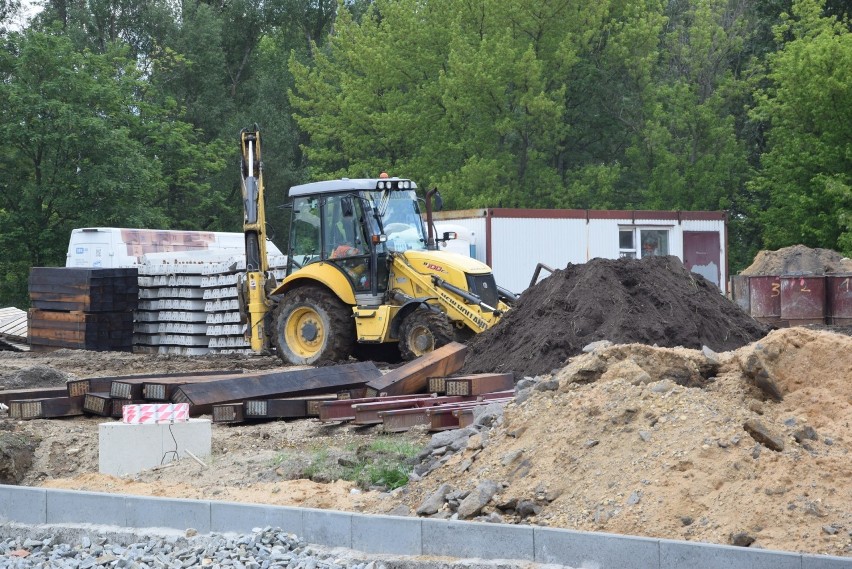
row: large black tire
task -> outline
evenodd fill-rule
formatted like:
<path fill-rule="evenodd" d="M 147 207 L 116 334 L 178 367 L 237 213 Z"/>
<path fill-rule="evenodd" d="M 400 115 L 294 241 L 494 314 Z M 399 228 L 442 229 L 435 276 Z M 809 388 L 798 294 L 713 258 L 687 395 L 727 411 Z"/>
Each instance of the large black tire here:
<path fill-rule="evenodd" d="M 405 318 L 400 327 L 399 350 L 404 360 L 413 360 L 453 341 L 454 337 L 453 327 L 445 313 L 425 308 L 418 308 Z"/>
<path fill-rule="evenodd" d="M 336 295 L 325 289 L 313 286 L 306 286 L 293 290 L 286 294 L 276 310 L 273 340 L 279 358 L 286 363 L 297 365 L 310 365 L 326 361 L 339 361 L 348 359 L 354 348 L 356 335 L 352 309 L 340 300 Z"/>

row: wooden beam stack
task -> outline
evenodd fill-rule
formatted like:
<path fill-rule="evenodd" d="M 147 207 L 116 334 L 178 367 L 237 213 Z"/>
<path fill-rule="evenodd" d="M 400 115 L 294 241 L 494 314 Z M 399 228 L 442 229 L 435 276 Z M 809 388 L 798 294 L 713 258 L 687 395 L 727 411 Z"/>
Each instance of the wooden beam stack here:
<path fill-rule="evenodd" d="M 133 339 L 133 312 L 138 302 L 137 269 L 106 269 L 63 267 L 33 267 L 30 272 L 29 291 L 32 307 L 28 314 L 28 328 L 29 342 L 33 350 L 49 350 L 61 348 L 72 348 L 99 351 L 131 351 Z"/>

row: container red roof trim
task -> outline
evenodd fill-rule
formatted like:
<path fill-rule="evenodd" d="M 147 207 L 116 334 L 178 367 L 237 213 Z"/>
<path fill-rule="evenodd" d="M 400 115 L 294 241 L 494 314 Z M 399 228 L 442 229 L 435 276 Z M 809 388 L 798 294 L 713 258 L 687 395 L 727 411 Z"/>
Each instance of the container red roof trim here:
<path fill-rule="evenodd" d="M 723 211 L 670 211 L 648 210 L 593 210 L 571 209 L 532 209 L 510 208 L 490 208 L 486 209 L 474 209 L 438 212 L 434 214 L 435 220 L 449 220 L 476 217 L 510 218 L 553 219 L 583 219 L 590 220 L 594 219 L 657 220 L 681 221 L 686 220 L 713 220 L 723 221 L 727 219 L 727 213 Z"/>

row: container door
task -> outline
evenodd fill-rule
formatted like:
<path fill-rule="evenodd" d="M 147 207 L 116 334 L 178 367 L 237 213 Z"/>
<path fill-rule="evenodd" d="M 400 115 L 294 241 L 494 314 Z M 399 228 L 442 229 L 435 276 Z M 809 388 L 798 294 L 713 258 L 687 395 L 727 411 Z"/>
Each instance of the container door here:
<path fill-rule="evenodd" d="M 683 235 L 683 259 L 685 267 L 690 271 L 700 274 L 720 288 L 721 274 L 721 246 L 719 233 L 703 231 L 685 231 Z"/>

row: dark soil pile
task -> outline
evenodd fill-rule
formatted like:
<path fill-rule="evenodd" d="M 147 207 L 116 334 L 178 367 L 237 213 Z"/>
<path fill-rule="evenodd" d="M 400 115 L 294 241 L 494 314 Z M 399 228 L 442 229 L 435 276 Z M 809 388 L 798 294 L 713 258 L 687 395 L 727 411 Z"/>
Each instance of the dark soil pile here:
<path fill-rule="evenodd" d="M 470 342 L 464 373 L 513 372 L 516 377 L 543 374 L 563 366 L 568 357 L 579 354 L 584 346 L 594 341 L 607 340 L 617 343 L 638 343 L 668 347 L 700 348 L 705 345 L 716 351 L 726 351 L 738 348 L 764 336 L 768 330 L 723 296 L 717 287 L 699 275 L 689 272 L 675 256 L 640 259 L 595 259 L 580 265 L 570 264 L 523 293 L 517 305 L 493 328 L 477 336 Z"/>
<path fill-rule="evenodd" d="M 839 253 L 830 249 L 810 248 L 803 245 L 796 245 L 772 251 L 766 250 L 759 251 L 752 264 L 741 272 L 742 275 L 755 276 L 794 275 L 823 275 L 829 273 L 843 273 L 852 272 L 852 260 L 845 258 Z"/>
<path fill-rule="evenodd" d="M 0 389 L 14 389 L 31 388 L 54 387 L 60 387 L 65 385 L 70 376 L 51 367 L 42 365 L 37 365 L 6 374 L 0 371 Z"/>

